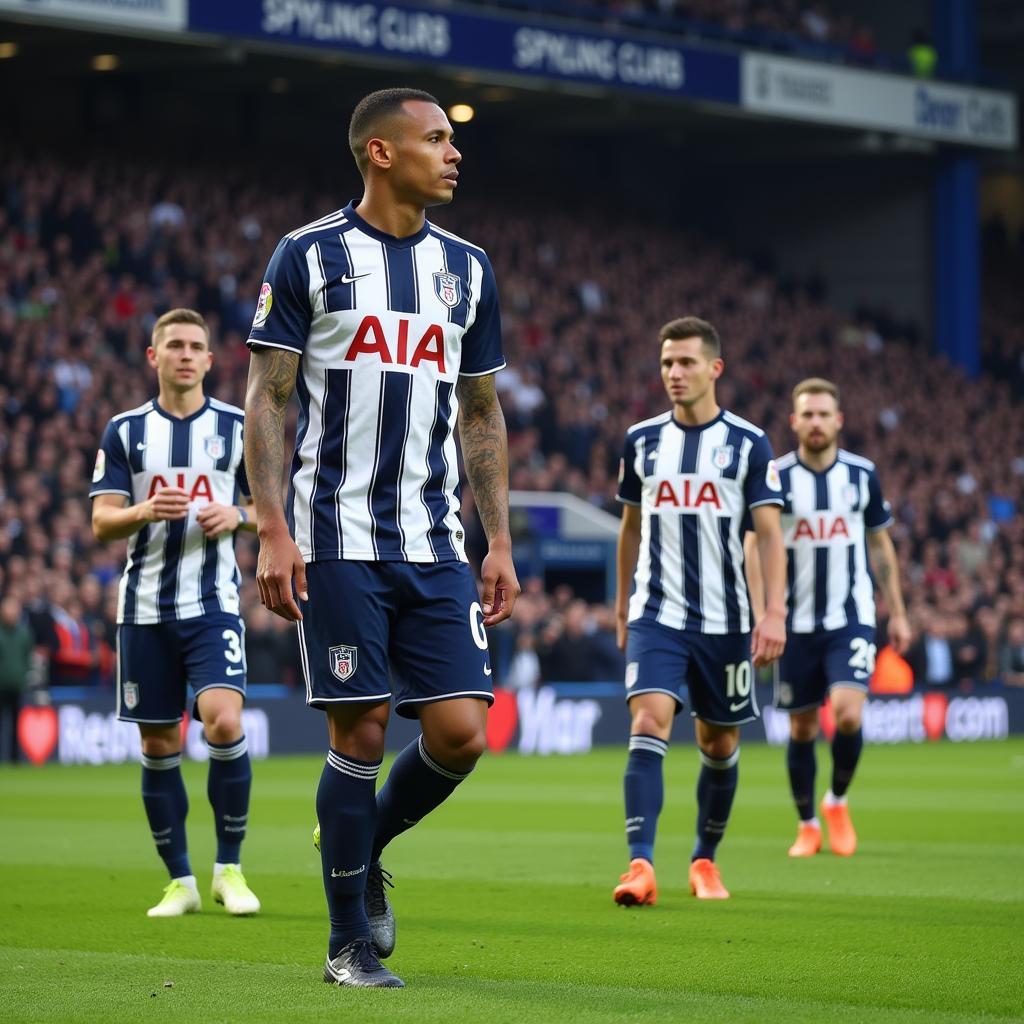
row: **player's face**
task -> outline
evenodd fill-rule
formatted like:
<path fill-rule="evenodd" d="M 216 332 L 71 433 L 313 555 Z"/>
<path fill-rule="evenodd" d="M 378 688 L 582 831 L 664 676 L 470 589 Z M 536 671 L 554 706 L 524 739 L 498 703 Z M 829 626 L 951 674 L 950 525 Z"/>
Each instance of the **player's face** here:
<path fill-rule="evenodd" d="M 674 405 L 689 407 L 695 405 L 705 398 L 724 368 L 722 358 L 709 358 L 700 336 L 683 339 L 667 339 L 661 345 L 661 377 L 667 393 Z"/>
<path fill-rule="evenodd" d="M 818 452 L 825 451 L 836 443 L 838 434 L 843 424 L 843 416 L 834 397 L 826 393 L 803 393 L 797 397 L 794 411 L 790 417 L 791 427 L 796 435 L 800 445 L 809 451 Z"/>
<path fill-rule="evenodd" d="M 163 329 L 155 346 L 148 347 L 147 356 L 150 364 L 157 372 L 160 386 L 179 392 L 186 392 L 201 385 L 212 364 L 213 359 L 204 329 L 197 324 L 170 324 Z"/>
<path fill-rule="evenodd" d="M 399 129 L 389 144 L 393 149 L 390 181 L 397 197 L 425 207 L 451 203 L 458 180 L 458 165 L 463 157 L 453 144 L 453 129 L 446 116 L 439 106 L 423 101 L 407 101 L 403 106 L 404 116 L 397 121 Z"/>

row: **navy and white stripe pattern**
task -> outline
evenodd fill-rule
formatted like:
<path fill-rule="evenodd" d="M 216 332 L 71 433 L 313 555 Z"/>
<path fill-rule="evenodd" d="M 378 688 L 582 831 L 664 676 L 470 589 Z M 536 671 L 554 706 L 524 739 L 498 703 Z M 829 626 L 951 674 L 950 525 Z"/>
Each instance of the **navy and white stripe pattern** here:
<path fill-rule="evenodd" d="M 458 413 L 457 384 L 460 376 L 487 376 L 504 366 L 496 285 L 484 251 L 426 221 L 418 234 L 398 240 L 367 225 L 351 205 L 284 237 L 270 261 L 248 345 L 281 348 L 302 354 L 297 386 L 300 410 L 288 511 L 296 542 L 306 561 L 340 559 L 423 562 L 465 561 L 464 532 L 459 517 L 459 478 L 454 433 Z"/>
<path fill-rule="evenodd" d="M 742 528 L 748 509 L 765 504 L 783 504 L 768 437 L 758 427 L 724 410 L 712 422 L 698 427 L 684 427 L 669 412 L 628 428 L 620 471 L 619 501 L 641 507 L 641 544 L 627 620 L 651 619 L 667 627 L 709 634 L 746 633 L 751 627 L 749 602 L 743 568 Z"/>
<path fill-rule="evenodd" d="M 180 767 L 182 762 L 182 755 L 179 751 L 178 753 L 164 756 L 150 756 L 143 753 L 141 756 L 141 765 L 145 768 L 153 770 L 162 771 L 175 769 Z"/>
<path fill-rule="evenodd" d="M 729 757 L 722 759 L 716 759 L 711 757 L 704 752 L 700 750 L 700 759 L 702 764 L 712 770 L 727 771 L 739 762 L 740 750 L 739 745 L 733 752 Z"/>
<path fill-rule="evenodd" d="M 889 504 L 884 500 L 876 468 L 871 461 L 840 449 L 835 462 L 826 470 L 817 472 L 804 465 L 792 451 L 778 461 L 784 499 L 782 522 L 788 557 L 787 576 L 788 631 L 798 633 L 834 630 L 853 625 L 874 626 L 876 617 L 872 578 L 868 562 L 867 532 L 887 528 L 893 521 Z"/>
<path fill-rule="evenodd" d="M 208 752 L 210 759 L 221 761 L 231 761 L 239 758 L 248 753 L 247 740 L 244 734 L 236 743 L 228 745 L 219 745 L 207 741 Z"/>
<path fill-rule="evenodd" d="M 365 781 L 374 782 L 377 778 L 382 762 L 370 763 L 364 762 L 344 756 L 331 748 L 327 755 L 327 765 L 334 770 L 351 777 Z"/>
<path fill-rule="evenodd" d="M 420 757 L 426 766 L 436 773 L 447 779 L 457 782 L 463 781 L 470 773 L 459 773 L 449 770 L 432 758 L 425 748 L 422 735 L 419 736 L 418 743 L 418 749 Z"/>
<path fill-rule="evenodd" d="M 110 493 L 124 495 L 131 505 L 147 500 L 159 486 L 180 486 L 191 495 L 187 519 L 149 523 L 129 539 L 128 559 L 120 584 L 117 619 L 118 624 L 153 624 L 194 618 L 217 611 L 239 613 L 238 589 L 240 576 L 235 558 L 233 533 L 207 540 L 195 516 L 208 503 L 235 504 L 240 493 L 248 494 L 243 462 L 243 410 L 208 397 L 200 411 L 182 420 L 163 411 L 155 400 L 114 417 L 106 427 L 97 456 L 89 497 Z"/>
<path fill-rule="evenodd" d="M 663 757 L 667 754 L 668 746 L 668 741 L 666 741 L 648 734 L 630 735 L 628 746 L 628 751 L 641 750 Z"/>

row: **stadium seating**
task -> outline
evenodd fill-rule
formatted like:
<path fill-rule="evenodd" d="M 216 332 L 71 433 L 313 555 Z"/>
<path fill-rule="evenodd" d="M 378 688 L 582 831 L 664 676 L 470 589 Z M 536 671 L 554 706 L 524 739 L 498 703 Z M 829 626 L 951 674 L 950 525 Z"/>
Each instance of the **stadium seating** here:
<path fill-rule="evenodd" d="M 927 342 L 881 316 L 849 316 L 819 300 L 816 291 L 781 278 L 686 228 L 632 222 L 612 227 L 596 206 L 581 213 L 463 201 L 437 214 L 439 223 L 488 247 L 502 292 L 509 368 L 498 379 L 510 428 L 514 488 L 564 489 L 612 511 L 623 428 L 664 407 L 654 340 L 660 323 L 686 312 L 713 320 L 722 335 L 727 368 L 719 393 L 724 404 L 769 430 L 777 452 L 789 449 L 789 391 L 798 378 L 814 374 L 834 378 L 843 386 L 847 446 L 876 460 L 898 521 L 894 531 L 913 620 L 920 633 L 912 656 L 919 682 L 928 678 L 936 646 L 948 645 L 954 671 L 933 686 L 1010 674 L 1015 638 L 1024 632 L 1024 562 L 1024 356 L 1018 262 L 1007 245 L 998 250 L 985 301 L 985 373 L 974 381 L 929 354 Z M 163 309 L 183 305 L 199 308 L 214 327 L 216 361 L 208 389 L 226 401 L 242 404 L 248 357 L 244 342 L 266 260 L 280 234 L 328 208 L 310 209 L 301 195 L 226 184 L 231 175 L 166 177 L 157 165 L 73 164 L 53 158 L 12 155 L 1 174 L 0 259 L 0 592 L 17 594 L 27 609 L 40 646 L 52 652 L 57 676 L 109 683 L 114 596 L 126 544 L 97 547 L 91 535 L 87 494 L 96 446 L 105 420 L 150 398 L 154 383 L 144 355 L 150 326 Z M 584 604 L 563 590 L 551 595 L 531 580 L 507 649 L 516 656 L 502 668 L 520 686 L 572 672 L 599 680 L 619 674 L 608 609 Z M 300 682 L 294 643 L 287 625 L 259 609 L 254 582 L 255 542 L 247 536 L 238 542 L 253 682 Z"/>

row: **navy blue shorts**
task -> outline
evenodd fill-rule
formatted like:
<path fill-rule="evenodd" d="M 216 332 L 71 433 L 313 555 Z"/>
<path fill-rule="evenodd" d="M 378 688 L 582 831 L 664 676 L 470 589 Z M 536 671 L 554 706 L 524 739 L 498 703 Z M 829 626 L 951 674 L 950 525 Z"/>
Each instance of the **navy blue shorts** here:
<path fill-rule="evenodd" d="M 666 693 L 677 701 L 676 714 L 683 709 L 687 689 L 692 709 L 691 715 L 711 724 L 732 726 L 755 720 L 759 714 L 753 682 L 754 676 L 750 655 L 750 633 L 711 635 L 669 628 L 649 620 L 637 620 L 629 624 L 626 653 L 626 701 L 641 693 Z"/>
<path fill-rule="evenodd" d="M 838 686 L 858 689 L 867 692 L 875 664 L 876 649 L 874 627 L 857 625 L 835 630 L 810 633 L 788 633 L 785 652 L 776 664 L 773 703 L 777 708 L 790 712 L 806 710 L 822 704 L 831 688 Z"/>
<path fill-rule="evenodd" d="M 309 600 L 302 605 L 303 620 L 299 625 L 300 646 L 307 689 L 307 704 L 318 707 L 341 703 L 379 703 L 394 697 L 396 714 L 415 719 L 418 705 L 459 697 L 474 697 L 493 703 L 490 660 L 478 592 L 469 566 L 463 562 L 421 563 L 330 560 L 306 565 Z"/>
<path fill-rule="evenodd" d="M 168 724 L 181 721 L 187 705 L 189 685 L 195 695 L 211 687 L 233 689 L 245 695 L 246 669 L 244 646 L 244 624 L 239 616 L 225 612 L 216 613 L 174 622 L 150 625 L 122 624 L 117 628 L 117 696 L 119 720 L 147 724 Z"/>

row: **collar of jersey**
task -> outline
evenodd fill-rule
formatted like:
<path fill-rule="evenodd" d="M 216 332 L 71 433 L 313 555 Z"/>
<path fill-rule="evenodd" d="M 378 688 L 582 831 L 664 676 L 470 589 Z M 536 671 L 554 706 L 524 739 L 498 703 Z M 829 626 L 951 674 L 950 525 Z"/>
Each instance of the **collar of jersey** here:
<path fill-rule="evenodd" d="M 152 399 L 153 408 L 156 412 L 173 423 L 188 423 L 200 416 L 209 409 L 210 400 L 209 396 L 205 396 L 203 405 L 194 413 L 186 417 L 178 417 L 171 414 L 162 407 L 161 407 L 157 398 Z"/>
<path fill-rule="evenodd" d="M 826 475 L 836 466 L 839 461 L 839 449 L 833 462 L 823 469 L 817 470 L 810 466 L 801 459 L 798 453 L 795 456 L 796 462 L 807 471 L 817 476 L 822 476 Z"/>
<path fill-rule="evenodd" d="M 702 424 L 690 425 L 681 423 L 675 419 L 674 414 L 670 412 L 670 421 L 679 429 L 685 431 L 702 431 L 712 426 L 720 421 L 725 414 L 725 409 L 721 407 L 719 412 L 713 419 Z"/>
<path fill-rule="evenodd" d="M 345 217 L 352 221 L 362 232 L 390 246 L 401 248 L 414 246 L 427 237 L 430 227 L 429 221 L 425 219 L 423 226 L 418 232 L 412 235 L 400 238 L 381 231 L 366 222 L 356 211 L 357 200 L 353 200 L 343 210 Z"/>

